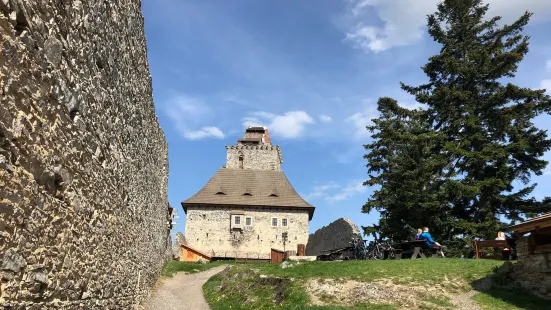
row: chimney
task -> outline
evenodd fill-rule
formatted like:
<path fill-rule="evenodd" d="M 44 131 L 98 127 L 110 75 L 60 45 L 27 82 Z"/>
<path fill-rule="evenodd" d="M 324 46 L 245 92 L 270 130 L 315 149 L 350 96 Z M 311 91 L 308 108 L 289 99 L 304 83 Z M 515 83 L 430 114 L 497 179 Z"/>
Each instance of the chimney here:
<path fill-rule="evenodd" d="M 265 126 L 264 128 L 265 130 L 263 138 L 265 144 L 271 144 L 271 139 L 267 128 Z"/>

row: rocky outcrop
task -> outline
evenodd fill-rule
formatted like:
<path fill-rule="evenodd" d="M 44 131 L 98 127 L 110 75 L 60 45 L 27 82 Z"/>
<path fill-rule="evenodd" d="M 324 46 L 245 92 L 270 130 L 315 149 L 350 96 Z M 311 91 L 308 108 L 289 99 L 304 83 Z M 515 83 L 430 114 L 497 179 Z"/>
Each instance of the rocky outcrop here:
<path fill-rule="evenodd" d="M 0 185 L 0 309 L 131 309 L 153 286 L 166 259 L 168 242 L 167 159 L 167 145 L 155 113 L 147 58 L 142 14 L 139 0 L 105 1 L 40 1 L 0 0 Z"/>
<path fill-rule="evenodd" d="M 319 229 L 313 234 L 310 234 L 306 248 L 306 256 L 317 256 L 328 250 L 350 246 L 350 242 L 355 238 L 359 238 L 361 237 L 359 229 L 352 221 L 346 218 L 341 218 Z"/>

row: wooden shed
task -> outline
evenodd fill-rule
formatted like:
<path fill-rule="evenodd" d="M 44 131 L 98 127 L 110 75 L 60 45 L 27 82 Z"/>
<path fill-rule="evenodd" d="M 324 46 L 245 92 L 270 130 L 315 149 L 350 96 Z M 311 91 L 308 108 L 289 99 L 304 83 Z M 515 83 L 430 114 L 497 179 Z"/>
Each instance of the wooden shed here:
<path fill-rule="evenodd" d="M 528 220 L 524 222 L 510 227 L 510 230 L 515 232 L 517 237 L 516 248 L 518 259 L 517 263 L 513 266 L 514 277 L 518 283 L 526 289 L 551 298 L 551 213 L 547 213 L 542 215 Z"/>
<path fill-rule="evenodd" d="M 519 237 L 529 233 L 531 233 L 527 240 L 527 253 L 520 253 L 523 254 L 531 255 L 538 254 L 544 254 L 548 267 L 549 271 L 551 271 L 551 267 L 549 254 L 551 254 L 551 213 L 547 213 L 540 216 L 510 227 L 510 230 L 514 231 Z M 519 250 L 522 252 L 523 248 Z"/>
<path fill-rule="evenodd" d="M 205 260 L 205 261 L 209 261 L 211 260 L 211 256 L 200 251 L 190 246 L 185 244 L 181 244 L 181 252 L 180 261 L 191 262 L 196 262 L 200 260 L 201 258 Z"/>

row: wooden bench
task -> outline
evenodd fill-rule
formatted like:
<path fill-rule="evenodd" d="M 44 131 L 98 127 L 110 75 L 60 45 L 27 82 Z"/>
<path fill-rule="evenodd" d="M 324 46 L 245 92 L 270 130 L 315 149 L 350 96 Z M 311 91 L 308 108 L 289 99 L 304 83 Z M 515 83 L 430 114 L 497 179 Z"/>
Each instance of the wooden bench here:
<path fill-rule="evenodd" d="M 502 250 L 506 248 L 510 249 L 511 247 L 506 240 L 482 240 L 480 241 L 474 241 L 474 245 L 476 257 L 476 259 L 482 258 L 480 256 L 481 252 L 480 249 L 487 248 L 493 248 L 502 249 L 501 253 L 502 257 L 502 259 L 508 259 L 511 250 L 507 251 Z"/>

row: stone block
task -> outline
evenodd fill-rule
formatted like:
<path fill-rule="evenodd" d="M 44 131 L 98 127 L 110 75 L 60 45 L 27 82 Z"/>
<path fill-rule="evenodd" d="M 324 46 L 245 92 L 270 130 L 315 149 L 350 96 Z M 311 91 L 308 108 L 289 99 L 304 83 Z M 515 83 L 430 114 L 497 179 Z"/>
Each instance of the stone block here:
<path fill-rule="evenodd" d="M 316 261 L 317 257 L 315 256 L 290 256 L 289 255 L 288 260 L 293 261 Z"/>

